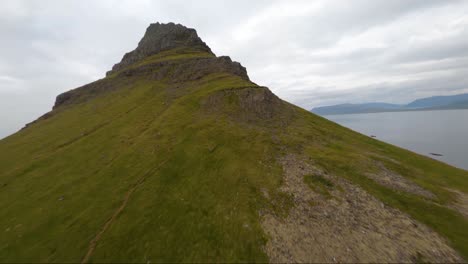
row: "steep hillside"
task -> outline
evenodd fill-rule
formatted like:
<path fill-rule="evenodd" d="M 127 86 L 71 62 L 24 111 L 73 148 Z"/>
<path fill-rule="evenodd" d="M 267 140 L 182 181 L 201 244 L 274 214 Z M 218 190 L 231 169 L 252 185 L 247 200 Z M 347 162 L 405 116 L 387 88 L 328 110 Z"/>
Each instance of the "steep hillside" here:
<path fill-rule="evenodd" d="M 5 262 L 356 262 L 403 262 L 412 261 L 459 262 L 468 256 L 468 172 L 375 140 L 347 129 L 279 99 L 268 89 L 250 81 L 245 68 L 228 57 L 216 57 L 192 29 L 173 24 L 151 24 L 135 51 L 129 53 L 102 79 L 58 96 L 53 110 L 0 143 L 0 261 Z"/>

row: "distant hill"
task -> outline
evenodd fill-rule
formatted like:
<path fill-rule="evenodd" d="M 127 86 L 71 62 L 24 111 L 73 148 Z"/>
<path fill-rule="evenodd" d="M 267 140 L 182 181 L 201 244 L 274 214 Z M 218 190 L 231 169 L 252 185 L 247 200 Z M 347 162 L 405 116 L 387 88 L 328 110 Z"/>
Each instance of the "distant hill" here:
<path fill-rule="evenodd" d="M 312 109 L 311 112 L 321 115 L 351 114 L 362 113 L 390 112 L 397 111 L 414 111 L 440 109 L 468 109 L 468 92 L 467 94 L 463 94 L 448 96 L 436 96 L 418 99 L 408 104 L 404 105 L 393 104 L 376 102 L 359 104 L 339 104 L 330 106 L 318 107 Z"/>
<path fill-rule="evenodd" d="M 451 105 L 457 105 L 461 103 L 463 103 L 460 105 L 466 105 L 468 102 L 468 93 L 466 94 L 461 94 L 449 96 L 435 96 L 426 98 L 418 99 L 406 105 L 407 107 L 412 108 L 426 108 L 443 107 Z"/>
<path fill-rule="evenodd" d="M 401 105 L 382 103 L 365 103 L 363 104 L 341 104 L 330 106 L 320 107 L 312 109 L 312 112 L 323 115 L 332 114 L 341 114 L 362 113 L 367 113 L 387 111 L 391 111 L 400 109 L 405 106 Z"/>

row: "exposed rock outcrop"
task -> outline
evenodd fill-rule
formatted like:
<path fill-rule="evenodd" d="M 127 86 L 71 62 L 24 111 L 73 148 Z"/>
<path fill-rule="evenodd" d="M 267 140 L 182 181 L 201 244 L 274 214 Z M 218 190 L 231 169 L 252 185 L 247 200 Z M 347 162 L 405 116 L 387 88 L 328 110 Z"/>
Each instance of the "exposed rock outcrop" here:
<path fill-rule="evenodd" d="M 270 91 L 267 87 L 251 86 L 251 87 L 228 89 L 216 92 L 207 97 L 203 104 L 205 111 L 212 112 L 222 111 L 228 116 L 235 120 L 249 123 L 268 122 L 276 118 L 277 120 L 276 124 L 284 125 L 290 121 L 293 114 L 292 109 L 286 106 L 287 104 Z"/>
<path fill-rule="evenodd" d="M 120 62 L 114 65 L 111 71 L 107 72 L 107 75 L 111 74 L 124 68 L 147 57 L 162 51 L 182 47 L 189 47 L 192 49 L 212 53 L 210 48 L 199 38 L 195 29 L 189 28 L 179 24 L 169 23 L 168 24 L 154 23 L 148 27 L 144 36 L 140 41 L 136 49 L 125 54 Z"/>
<path fill-rule="evenodd" d="M 107 76 L 113 74 L 120 78 L 118 82 L 112 81 L 106 78 L 66 92 L 57 96 L 53 110 L 61 106 L 85 101 L 98 95 L 121 87 L 123 82 L 131 82 L 131 78 L 138 77 L 142 77 L 157 81 L 164 81 L 170 83 L 177 83 L 197 80 L 202 78 L 207 75 L 217 73 L 226 73 L 236 75 L 246 80 L 249 80 L 246 68 L 239 63 L 231 60 L 231 58 L 227 56 L 216 57 L 209 48 L 198 36 L 195 30 L 179 24 L 170 23 L 166 24 L 156 23 L 148 27 L 144 36 L 139 43 L 136 49 L 128 53 L 126 53 L 121 61 L 113 66 L 112 70 L 107 72 Z M 212 57 L 190 58 L 150 62 L 139 65 L 137 63 L 152 55 L 171 49 L 184 49 L 197 52 L 206 52 L 212 54 Z"/>
<path fill-rule="evenodd" d="M 166 61 L 147 64 L 142 66 L 123 70 L 118 74 L 119 79 L 114 81 L 107 79 L 103 79 L 72 90 L 68 91 L 57 96 L 54 109 L 64 105 L 85 101 L 98 95 L 107 92 L 118 89 L 126 82 L 131 82 L 133 78 L 137 78 L 141 77 L 155 81 L 163 81 L 174 84 L 179 83 L 198 80 L 210 74 L 221 73 L 226 73 L 236 75 L 246 80 L 249 80 L 246 69 L 239 62 L 234 62 L 227 56 L 220 56 L 222 57 L 200 58 L 172 61 Z"/>
<path fill-rule="evenodd" d="M 137 67 L 131 67 L 118 73 L 119 76 L 131 77 L 134 76 L 147 76 L 154 80 L 165 80 L 166 82 L 173 83 L 191 81 L 199 79 L 209 74 L 218 73 L 227 73 L 239 76 L 245 80 L 249 80 L 246 69 L 239 62 L 234 62 L 227 56 L 220 56 L 222 57 L 198 58 L 150 63 Z"/>

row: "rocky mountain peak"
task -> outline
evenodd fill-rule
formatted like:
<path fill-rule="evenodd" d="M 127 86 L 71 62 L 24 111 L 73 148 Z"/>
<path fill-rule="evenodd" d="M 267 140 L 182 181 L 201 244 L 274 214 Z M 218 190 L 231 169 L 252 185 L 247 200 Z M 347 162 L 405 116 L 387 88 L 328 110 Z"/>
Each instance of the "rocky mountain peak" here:
<path fill-rule="evenodd" d="M 160 22 L 151 24 L 147 29 L 144 36 L 140 41 L 136 49 L 125 54 L 120 62 L 114 65 L 112 69 L 108 74 L 122 69 L 149 56 L 150 56 L 162 51 L 176 48 L 185 47 L 201 51 L 212 53 L 211 49 L 199 38 L 195 29 L 188 28 L 180 24 L 170 23 L 165 24 Z"/>
<path fill-rule="evenodd" d="M 238 76 L 246 81 L 250 82 L 246 68 L 239 63 L 232 60 L 227 56 L 216 57 L 208 46 L 199 38 L 195 29 L 188 28 L 180 24 L 168 23 L 169 24 L 153 23 L 147 29 L 143 37 L 138 44 L 136 49 L 125 54 L 120 62 L 114 65 L 111 71 L 106 72 L 107 76 L 114 74 L 120 77 L 119 82 L 123 79 L 149 79 L 153 81 L 160 81 L 164 80 L 167 83 L 178 84 L 190 81 L 198 80 L 210 74 L 219 73 L 226 73 Z M 104 79 L 85 85 L 58 95 L 53 110 L 63 106 L 86 101 L 99 95 L 119 88 L 120 84 Z M 167 50 L 180 49 L 180 55 L 187 51 L 198 53 L 204 53 L 199 57 L 188 57 L 184 59 L 159 61 L 150 61 L 145 64 L 135 66 L 139 62 L 144 60 L 148 57 Z M 39 119 L 44 119 L 50 117 L 50 112 Z"/>

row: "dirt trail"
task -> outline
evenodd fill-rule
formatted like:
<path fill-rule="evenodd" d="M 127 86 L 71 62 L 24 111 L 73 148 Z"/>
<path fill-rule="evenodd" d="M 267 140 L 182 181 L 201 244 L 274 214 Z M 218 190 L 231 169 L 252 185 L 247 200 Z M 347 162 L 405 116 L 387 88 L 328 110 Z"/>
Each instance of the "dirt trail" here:
<path fill-rule="evenodd" d="M 121 205 L 114 211 L 113 215 L 109 218 L 96 235 L 90 242 L 86 255 L 82 259 L 81 263 L 87 263 L 92 255 L 99 241 L 103 235 L 115 220 L 118 216 L 125 208 L 131 196 L 134 192 L 146 179 L 150 175 L 156 171 L 168 161 L 166 160 L 155 167 L 156 168 L 151 169 L 140 177 L 136 183 L 129 189 L 125 195 Z"/>

